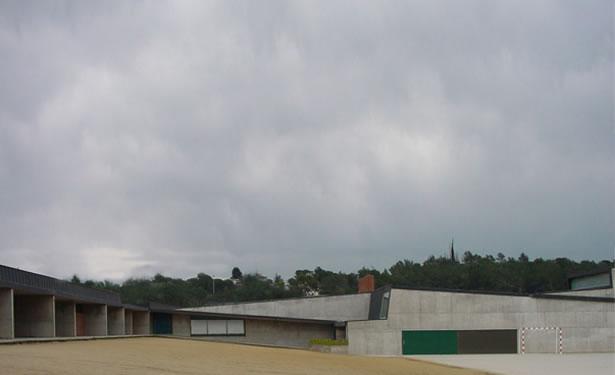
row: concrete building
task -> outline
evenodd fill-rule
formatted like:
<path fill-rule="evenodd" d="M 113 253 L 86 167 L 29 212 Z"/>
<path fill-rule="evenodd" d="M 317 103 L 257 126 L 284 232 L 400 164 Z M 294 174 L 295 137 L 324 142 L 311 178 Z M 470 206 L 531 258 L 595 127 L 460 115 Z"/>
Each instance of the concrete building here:
<path fill-rule="evenodd" d="M 94 336 L 126 335 L 126 317 L 129 317 L 130 334 L 149 334 L 149 311 L 143 307 L 128 305 L 123 305 L 118 294 L 107 291 L 85 287 L 46 276 L 0 265 L 0 339 Z"/>
<path fill-rule="evenodd" d="M 206 340 L 306 348 L 312 339 L 348 339 L 347 353 L 359 355 L 463 354 L 472 353 L 615 352 L 615 300 L 613 292 L 614 270 L 575 275 L 569 279 L 570 290 L 554 293 L 527 295 L 478 291 L 441 290 L 388 286 L 374 290 L 374 279 L 370 276 L 359 281 L 359 293 L 350 295 L 324 296 L 214 305 L 195 308 L 180 308 L 153 303 L 146 307 L 124 304 L 116 293 L 91 288 L 0 265 L 0 339 L 12 341 L 21 339 L 90 336 L 164 335 Z"/>
<path fill-rule="evenodd" d="M 345 323 L 332 320 L 274 316 L 234 313 L 224 313 L 208 312 L 186 309 L 177 309 L 173 307 L 156 304 L 149 304 L 153 322 L 153 334 L 159 334 L 189 337 L 206 340 L 303 348 L 307 348 L 311 339 L 318 338 L 336 339 L 345 334 Z"/>
<path fill-rule="evenodd" d="M 85 287 L 61 280 L 5 266 L 0 266 L 0 339 L 19 343 L 23 340 L 65 338 L 140 335 L 166 335 L 220 341 L 226 341 L 295 347 L 307 347 L 311 338 L 335 338 L 345 333 L 344 324 L 333 319 L 321 318 L 313 319 L 289 316 L 262 316 L 246 313 L 231 313 L 221 314 L 213 312 L 186 311 L 174 307 L 153 303 L 146 306 L 124 305 L 117 293 Z M 289 311 L 279 311 L 282 315 L 307 309 L 313 314 L 325 316 L 330 313 L 328 304 L 311 304 L 304 300 L 297 300 Z M 370 296 L 364 295 L 361 301 L 354 302 L 352 298 L 336 297 L 343 301 L 347 300 L 348 309 L 365 310 Z M 319 309 L 325 313 L 319 314 Z"/>
<path fill-rule="evenodd" d="M 394 287 L 390 286 L 353 295 L 308 298 L 219 305 L 188 309 L 184 311 L 300 318 L 307 319 L 335 319 L 338 332 L 337 337 L 348 337 L 348 353 L 359 355 L 381 355 L 479 353 L 615 352 L 615 299 L 613 295 L 613 281 L 615 270 L 606 270 L 597 273 L 573 276 L 569 281 L 569 285 L 582 285 L 586 287 L 557 293 L 530 295 L 516 294 Z M 362 288 L 371 282 L 359 282 Z M 576 278 L 593 278 L 581 282 Z"/>
<path fill-rule="evenodd" d="M 380 355 L 385 354 L 440 354 L 473 353 L 547 353 L 570 352 L 615 352 L 615 305 L 612 298 L 600 297 L 545 295 L 524 296 L 475 292 L 385 288 L 371 295 L 375 298 L 382 294 L 383 301 L 370 314 L 371 320 L 348 322 L 347 331 L 350 352 L 356 354 Z"/>

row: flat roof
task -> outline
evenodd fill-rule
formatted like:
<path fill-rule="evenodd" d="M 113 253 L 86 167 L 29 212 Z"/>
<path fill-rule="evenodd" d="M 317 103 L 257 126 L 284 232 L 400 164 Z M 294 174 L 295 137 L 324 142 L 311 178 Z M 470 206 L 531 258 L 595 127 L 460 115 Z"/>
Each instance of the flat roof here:
<path fill-rule="evenodd" d="M 177 314 L 208 318 L 225 318 L 249 320 L 261 320 L 278 321 L 294 323 L 319 324 L 320 325 L 334 325 L 338 326 L 345 322 L 340 321 L 321 319 L 298 318 L 278 316 L 253 315 L 245 314 L 224 313 L 212 312 L 194 311 L 183 309 L 174 309 L 154 308 L 150 308 L 151 312 L 156 313 Z"/>
<path fill-rule="evenodd" d="M 0 264 L 0 287 L 11 288 L 17 291 L 26 294 L 53 295 L 62 298 L 69 299 L 84 303 L 89 303 L 104 304 L 121 307 L 122 305 L 120 294 L 110 291 L 87 287 L 51 277 L 7 266 Z"/>
<path fill-rule="evenodd" d="M 612 268 L 608 268 L 604 267 L 606 268 L 599 268 L 594 270 L 588 271 L 581 271 L 573 272 L 568 275 L 568 280 L 584 277 L 593 276 L 601 274 L 608 274 L 610 275 L 612 271 Z"/>
<path fill-rule="evenodd" d="M 121 308 L 122 307 L 126 308 L 125 309 L 137 311 L 144 311 L 146 312 L 150 310 L 147 307 L 138 305 L 130 304 L 122 304 Z"/>
<path fill-rule="evenodd" d="M 457 293 L 476 294 L 493 295 L 506 296 L 527 297 L 531 296 L 528 294 L 519 293 L 500 291 L 478 290 L 469 290 L 457 289 L 443 288 L 421 287 L 410 286 L 402 285 L 392 285 L 391 287 L 392 289 L 413 290 L 419 291 L 442 292 Z"/>
<path fill-rule="evenodd" d="M 465 290 L 457 289 L 435 288 L 412 287 L 406 286 L 391 286 L 392 289 L 410 290 L 432 292 L 439 292 L 456 293 L 467 294 L 490 295 L 501 296 L 522 297 L 561 300 L 572 300 L 588 302 L 600 302 L 615 303 L 615 298 L 608 297 L 586 296 L 550 294 L 541 293 L 527 294 L 507 292 L 490 291 L 482 290 Z"/>
<path fill-rule="evenodd" d="M 362 293 L 354 292 L 356 293 L 340 294 L 323 295 L 313 296 L 307 296 L 293 297 L 274 299 L 270 299 L 255 300 L 234 302 L 220 302 L 208 303 L 204 305 L 197 307 L 207 307 L 224 306 L 241 305 L 258 303 L 277 302 L 283 301 L 302 300 L 307 300 L 323 298 L 347 297 L 351 297 L 367 295 L 369 296 L 372 292 L 360 292 Z"/>

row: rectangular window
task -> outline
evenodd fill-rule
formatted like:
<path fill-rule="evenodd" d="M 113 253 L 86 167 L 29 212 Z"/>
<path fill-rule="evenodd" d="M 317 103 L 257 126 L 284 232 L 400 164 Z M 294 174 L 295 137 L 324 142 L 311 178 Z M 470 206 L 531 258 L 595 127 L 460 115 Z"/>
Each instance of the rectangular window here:
<path fill-rule="evenodd" d="M 571 280 L 571 290 L 582 290 L 598 288 L 609 288 L 611 285 L 611 275 L 608 273 L 601 274 L 583 277 L 575 278 Z"/>
<path fill-rule="evenodd" d="M 191 319 L 191 335 L 198 336 L 218 336 L 241 335 L 245 335 L 245 324 L 244 320 L 211 319 Z"/>
<path fill-rule="evenodd" d="M 226 324 L 226 320 L 208 320 L 207 323 L 208 331 L 208 335 L 226 335 L 227 333 Z"/>
<path fill-rule="evenodd" d="M 244 322 L 243 320 L 227 320 L 227 334 L 230 335 L 245 335 Z"/>
<path fill-rule="evenodd" d="M 194 335 L 207 335 L 207 320 L 191 320 L 191 334 Z"/>
<path fill-rule="evenodd" d="M 384 320 L 388 318 L 388 310 L 389 306 L 390 292 L 388 291 L 383 294 L 381 304 L 380 310 L 380 314 L 379 318 Z"/>

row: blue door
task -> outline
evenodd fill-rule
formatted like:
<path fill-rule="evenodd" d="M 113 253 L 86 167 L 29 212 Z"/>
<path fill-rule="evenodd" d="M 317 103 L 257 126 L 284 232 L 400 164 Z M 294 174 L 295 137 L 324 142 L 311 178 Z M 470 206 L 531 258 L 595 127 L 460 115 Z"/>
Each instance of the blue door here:
<path fill-rule="evenodd" d="M 172 334 L 172 318 L 171 314 L 159 313 L 152 313 L 153 325 L 153 334 Z"/>

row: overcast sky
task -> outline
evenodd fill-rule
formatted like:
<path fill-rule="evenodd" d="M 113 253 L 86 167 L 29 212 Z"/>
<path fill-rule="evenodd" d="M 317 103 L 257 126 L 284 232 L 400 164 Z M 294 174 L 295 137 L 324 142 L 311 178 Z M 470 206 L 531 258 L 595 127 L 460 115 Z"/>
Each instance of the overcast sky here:
<path fill-rule="evenodd" d="M 163 273 L 184 278 L 202 272 L 227 277 L 234 265 L 245 271 L 290 276 L 296 269 L 320 267 L 353 272 L 362 266 L 385 268 L 400 259 L 423 261 L 431 254 L 444 255 L 453 236 L 458 249 L 517 257 L 522 250 L 534 258 L 613 259 L 615 244 L 615 151 L 613 49 L 613 1 L 599 1 L 222 1 L 0 1 L 0 263 L 64 278 L 76 273 L 84 277 L 119 279 Z"/>

